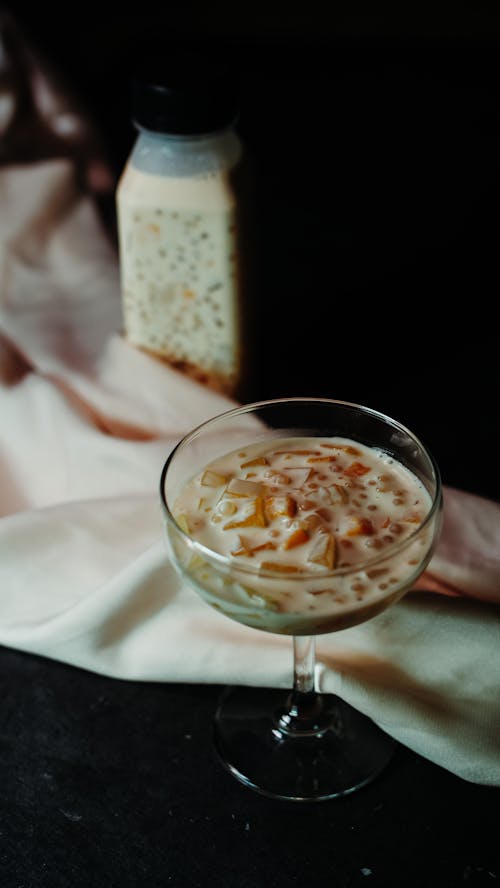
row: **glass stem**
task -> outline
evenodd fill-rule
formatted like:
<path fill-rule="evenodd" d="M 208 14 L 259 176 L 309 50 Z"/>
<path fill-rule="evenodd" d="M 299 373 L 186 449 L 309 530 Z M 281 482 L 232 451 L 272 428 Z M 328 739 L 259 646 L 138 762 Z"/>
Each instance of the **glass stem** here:
<path fill-rule="evenodd" d="M 280 714 L 278 727 L 279 735 L 309 736 L 321 734 L 325 728 L 322 717 L 323 709 L 323 704 L 321 696 L 315 692 L 315 636 L 296 636 L 293 640 L 294 662 L 294 674 L 293 689 L 287 701 L 287 709 Z"/>
<path fill-rule="evenodd" d="M 294 663 L 294 691 L 300 694 L 310 694 L 314 691 L 315 651 L 315 636 L 295 636 L 293 639 Z"/>

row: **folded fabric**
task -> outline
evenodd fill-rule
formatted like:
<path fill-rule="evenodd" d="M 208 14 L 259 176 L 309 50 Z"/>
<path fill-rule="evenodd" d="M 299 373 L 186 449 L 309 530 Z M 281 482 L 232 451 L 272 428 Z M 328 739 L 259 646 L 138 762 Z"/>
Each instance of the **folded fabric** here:
<path fill-rule="evenodd" d="M 161 467 L 172 448 L 192 426 L 232 406 L 232 402 L 128 345 L 122 336 L 117 257 L 89 192 L 82 191 L 71 157 L 4 163 L 0 177 L 0 643 L 120 679 L 230 683 L 289 688 L 292 680 L 292 640 L 241 626 L 208 607 L 180 578 L 167 557 L 158 492 Z M 500 786 L 500 504 L 446 486 L 443 536 L 418 590 L 368 623 L 317 638 L 317 683 L 320 690 L 339 693 L 409 747 L 465 779 Z"/>

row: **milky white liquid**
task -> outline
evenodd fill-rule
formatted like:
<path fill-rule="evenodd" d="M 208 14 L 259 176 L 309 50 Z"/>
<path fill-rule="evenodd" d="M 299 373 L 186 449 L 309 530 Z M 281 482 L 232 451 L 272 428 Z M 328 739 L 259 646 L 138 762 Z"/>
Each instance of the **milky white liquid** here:
<path fill-rule="evenodd" d="M 239 309 L 237 251 L 237 225 L 235 200 L 228 169 L 210 171 L 192 176 L 169 176 L 146 173 L 128 163 L 118 186 L 117 199 L 122 296 L 126 336 L 131 342 L 183 367 L 184 363 L 195 367 L 223 390 L 231 391 L 239 374 Z"/>
<path fill-rule="evenodd" d="M 174 505 L 174 516 L 185 533 L 212 552 L 221 553 L 228 562 L 217 568 L 215 559 L 190 551 L 182 535 L 174 532 L 171 539 L 182 567 L 208 602 L 234 619 L 269 631 L 293 634 L 317 634 L 364 621 L 386 607 L 412 585 L 431 555 L 432 527 L 419 528 L 431 508 L 430 495 L 416 476 L 386 453 L 343 438 L 302 438 L 271 439 L 234 451 L 214 461 L 184 486 Z"/>

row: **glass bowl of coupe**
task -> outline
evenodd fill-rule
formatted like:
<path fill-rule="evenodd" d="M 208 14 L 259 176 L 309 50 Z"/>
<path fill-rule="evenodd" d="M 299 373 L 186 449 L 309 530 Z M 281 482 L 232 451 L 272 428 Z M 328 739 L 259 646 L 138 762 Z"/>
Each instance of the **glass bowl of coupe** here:
<path fill-rule="evenodd" d="M 390 606 L 410 589 L 429 562 L 439 534 L 442 508 L 441 478 L 435 460 L 414 433 L 390 417 L 358 404 L 321 398 L 287 398 L 248 404 L 211 418 L 184 437 L 170 455 L 163 468 L 160 487 L 169 550 L 178 569 L 205 601 L 229 618 L 262 631 L 289 635 L 293 641 L 294 680 L 291 690 L 238 687 L 224 689 L 215 717 L 215 743 L 220 759 L 237 779 L 266 796 L 300 801 L 329 799 L 354 791 L 378 775 L 391 758 L 396 743 L 373 722 L 337 696 L 317 693 L 314 686 L 315 636 L 362 624 Z"/>

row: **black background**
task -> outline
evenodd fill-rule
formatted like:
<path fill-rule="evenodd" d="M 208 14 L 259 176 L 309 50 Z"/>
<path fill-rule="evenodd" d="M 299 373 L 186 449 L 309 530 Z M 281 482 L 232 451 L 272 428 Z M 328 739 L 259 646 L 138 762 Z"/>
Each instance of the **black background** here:
<path fill-rule="evenodd" d="M 12 9 L 25 31 L 85 101 L 102 134 L 115 176 L 120 174 L 136 135 L 130 122 L 130 77 L 139 57 L 183 44 L 206 47 L 230 60 L 243 85 L 239 130 L 255 166 L 259 282 L 253 294 L 258 336 L 252 380 L 245 400 L 291 395 L 319 395 L 361 402 L 391 414 L 414 429 L 434 452 L 446 483 L 500 500 L 497 333 L 499 168 L 500 14 L 496 5 L 336 4 L 269 5 L 231 4 L 143 4 L 130 12 L 93 6 L 33 7 L 19 3 Z"/>

